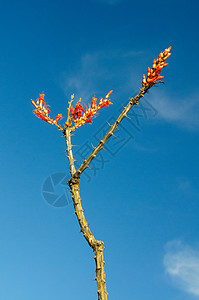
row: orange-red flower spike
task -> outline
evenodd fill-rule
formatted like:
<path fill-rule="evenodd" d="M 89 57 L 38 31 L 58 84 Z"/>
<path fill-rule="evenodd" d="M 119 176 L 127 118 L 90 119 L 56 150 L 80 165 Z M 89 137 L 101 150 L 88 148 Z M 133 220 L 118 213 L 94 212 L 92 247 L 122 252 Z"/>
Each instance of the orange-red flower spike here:
<path fill-rule="evenodd" d="M 85 109 L 80 104 L 81 99 L 78 101 L 74 109 L 71 107 L 70 109 L 71 119 L 74 123 L 74 125 L 71 129 L 72 131 L 81 126 L 88 123 L 92 124 L 92 118 L 96 116 L 98 110 L 111 104 L 110 99 L 108 99 L 112 92 L 111 90 L 105 97 L 104 100 L 102 97 L 100 100 L 98 106 L 97 103 L 97 98 L 93 97 L 91 103 L 91 105 Z M 66 126 L 71 126 L 71 122 L 69 125 L 69 122 L 66 122 Z"/>
<path fill-rule="evenodd" d="M 36 100 L 36 102 L 31 99 L 31 102 L 35 108 L 33 111 L 36 116 L 46 122 L 50 124 L 54 124 L 55 125 L 60 129 L 62 129 L 60 125 L 59 125 L 56 123 L 62 119 L 62 115 L 60 114 L 54 119 L 56 120 L 51 119 L 49 115 L 50 111 L 47 106 L 45 102 L 44 101 L 44 93 L 43 93 L 39 95 L 41 96 Z"/>
<path fill-rule="evenodd" d="M 142 89 L 150 88 L 151 87 L 161 81 L 159 81 L 164 77 L 159 75 L 164 67 L 168 65 L 168 63 L 165 63 L 165 60 L 172 54 L 170 53 L 171 47 L 168 47 L 170 48 L 164 50 L 164 52 L 161 52 L 156 60 L 153 60 L 153 64 L 152 69 L 148 68 L 147 73 L 147 78 L 144 74 L 143 76 L 142 85 Z"/>

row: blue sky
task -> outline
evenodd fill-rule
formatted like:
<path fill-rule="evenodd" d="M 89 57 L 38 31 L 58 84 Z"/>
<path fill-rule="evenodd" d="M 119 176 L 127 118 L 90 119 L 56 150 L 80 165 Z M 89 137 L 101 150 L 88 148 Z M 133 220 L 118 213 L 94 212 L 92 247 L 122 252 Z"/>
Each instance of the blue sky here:
<path fill-rule="evenodd" d="M 130 97 L 136 95 L 141 85 L 142 76 L 161 51 L 172 45 L 172 54 L 163 73 L 166 84 L 155 88 L 131 114 L 131 120 L 125 118 L 117 134 L 119 139 L 113 139 L 84 176 L 81 183 L 81 195 L 87 219 L 96 238 L 105 241 L 106 280 L 110 299 L 167 300 L 190 300 L 199 298 L 199 208 L 198 141 L 199 137 L 198 50 L 198 4 L 194 1 L 171 0 L 165 1 L 93 0 L 75 1 L 2 1 L 0 8 L 1 53 L 0 57 L 1 139 L 1 170 L 0 233 L 1 245 L 0 298 L 7 300 L 27 300 L 97 299 L 93 254 L 80 232 L 71 202 L 63 207 L 56 208 L 45 200 L 42 194 L 43 185 L 47 178 L 59 173 L 69 176 L 67 160 L 63 153 L 66 144 L 56 128 L 34 117 L 29 99 L 36 99 L 43 90 L 54 117 L 59 113 L 66 115 L 68 101 L 74 92 L 76 101 L 81 97 L 85 105 L 89 103 L 92 96 L 103 97 L 112 89 L 111 97 L 113 105 L 101 111 L 92 126 L 88 125 L 76 130 L 73 143 L 80 146 L 74 149 L 79 163 L 91 144 L 97 145 L 97 140 L 107 125 L 106 121 L 113 122 Z M 64 193 L 64 186 L 56 185 L 56 193 Z"/>

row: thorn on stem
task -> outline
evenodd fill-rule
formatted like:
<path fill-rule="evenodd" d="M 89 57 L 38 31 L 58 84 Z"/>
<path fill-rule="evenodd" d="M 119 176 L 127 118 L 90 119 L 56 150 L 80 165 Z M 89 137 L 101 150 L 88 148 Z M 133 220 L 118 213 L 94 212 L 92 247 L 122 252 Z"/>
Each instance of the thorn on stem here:
<path fill-rule="evenodd" d="M 107 123 L 111 128 L 112 124 L 111 126 L 107 120 Z"/>

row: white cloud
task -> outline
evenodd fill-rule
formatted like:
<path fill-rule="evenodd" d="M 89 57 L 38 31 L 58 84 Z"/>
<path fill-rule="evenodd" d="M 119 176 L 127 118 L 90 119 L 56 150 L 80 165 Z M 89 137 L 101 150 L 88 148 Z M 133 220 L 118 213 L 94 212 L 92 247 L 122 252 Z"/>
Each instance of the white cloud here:
<path fill-rule="evenodd" d="M 186 292 L 199 298 L 199 247 L 193 248 L 191 246 L 183 244 L 181 241 L 173 241 L 168 243 L 166 247 L 166 253 L 164 257 L 164 261 L 163 261 L 166 272 L 172 279 L 174 284 L 178 287 Z"/>
<path fill-rule="evenodd" d="M 81 97 L 83 102 L 87 101 L 90 102 L 91 97 L 95 95 L 98 97 L 104 97 L 112 88 L 115 93 L 112 95 L 123 101 L 135 95 L 141 83 L 143 71 L 143 65 L 147 57 L 146 51 L 131 51 L 119 48 L 117 49 L 103 49 L 93 52 L 83 54 L 72 70 L 67 70 L 64 75 L 63 87 L 67 97 L 68 97 L 75 92 L 75 101 Z M 193 94 L 188 97 L 177 98 L 174 96 L 166 94 L 163 89 L 160 90 L 153 88 L 152 93 L 148 100 L 158 112 L 156 117 L 165 121 L 187 129 L 195 130 L 199 130 L 199 95 Z"/>
<path fill-rule="evenodd" d="M 127 51 L 120 49 L 115 49 L 113 50 L 101 50 L 83 54 L 72 71 L 68 70 L 64 75 L 64 80 L 63 87 L 67 96 L 71 94 L 75 93 L 75 99 L 82 98 L 82 100 L 90 101 L 91 96 L 99 94 L 102 97 L 112 89 L 117 89 L 117 97 L 119 96 L 118 91 L 122 91 L 122 96 L 125 97 L 125 93 L 128 93 L 128 97 L 133 95 L 134 87 L 138 88 L 136 80 L 140 79 L 138 83 L 141 83 L 141 77 L 137 70 L 139 67 L 137 61 L 140 60 L 143 53 L 142 51 Z"/>
<path fill-rule="evenodd" d="M 98 90 L 96 86 L 96 83 L 99 79 L 100 74 L 104 76 L 104 72 L 105 72 L 102 66 L 99 66 L 99 54 L 97 53 L 93 53 L 89 54 L 86 54 L 82 56 L 80 61 L 76 69 L 72 74 L 66 74 L 67 76 L 66 80 L 64 84 L 64 88 L 68 94 L 68 90 L 72 90 L 71 91 L 84 99 L 94 95 Z"/>
<path fill-rule="evenodd" d="M 67 70 L 64 75 L 63 87 L 67 97 L 68 97 L 75 92 L 75 101 L 81 97 L 83 102 L 88 101 L 89 103 L 92 96 L 103 97 L 111 90 L 115 92 L 112 96 L 116 96 L 121 101 L 125 101 L 136 94 L 141 83 L 143 71 L 143 63 L 147 58 L 147 53 L 143 51 L 131 51 L 119 48 L 117 49 L 103 49 L 96 51 L 82 54 L 82 55 L 72 70 Z M 176 124 L 178 126 L 193 130 L 199 130 L 199 95 L 195 94 L 188 96 L 190 97 L 177 98 L 174 96 L 166 94 L 163 89 L 159 90 L 154 88 L 151 91 L 151 97 L 147 96 L 147 99 L 158 112 L 156 117 L 165 121 Z"/>
<path fill-rule="evenodd" d="M 177 125 L 185 127 L 191 129 L 198 129 L 199 125 L 199 95 L 190 95 L 190 96 L 183 99 L 175 99 L 177 98 L 170 96 L 166 96 L 161 90 L 161 94 L 156 92 L 151 97 L 151 102 L 153 106 L 157 109 L 158 113 L 157 119 L 158 118 L 163 119 L 169 122 L 176 123 Z"/>

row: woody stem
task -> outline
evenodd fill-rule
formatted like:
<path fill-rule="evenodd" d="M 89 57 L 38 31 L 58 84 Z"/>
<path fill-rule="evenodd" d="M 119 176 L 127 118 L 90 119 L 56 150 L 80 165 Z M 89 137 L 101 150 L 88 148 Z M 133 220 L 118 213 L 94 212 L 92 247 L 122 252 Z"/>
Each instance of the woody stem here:
<path fill-rule="evenodd" d="M 72 194 L 73 203 L 76 215 L 82 232 L 85 238 L 89 245 L 93 250 L 95 254 L 94 258 L 96 265 L 96 278 L 98 290 L 98 300 L 107 300 L 107 295 L 105 277 L 104 265 L 105 263 L 103 258 L 104 242 L 96 240 L 94 236 L 91 232 L 87 222 L 85 218 L 84 211 L 82 208 L 80 195 L 79 191 L 80 177 L 73 178 L 73 176 L 76 172 L 75 168 L 71 142 L 70 128 L 66 128 L 64 131 L 64 135 L 66 139 L 68 158 L 70 167 L 71 179 L 69 180 L 69 184 L 70 190 Z"/>
<path fill-rule="evenodd" d="M 113 133 L 117 128 L 120 123 L 127 115 L 127 114 L 133 106 L 139 104 L 139 100 L 143 97 L 150 87 L 149 87 L 145 89 L 142 89 L 138 95 L 136 97 L 132 98 L 129 99 L 129 102 L 122 112 L 119 116 L 118 118 L 112 126 L 110 126 L 110 129 L 99 143 L 94 149 L 87 159 L 85 160 L 84 161 L 77 171 L 71 176 L 74 178 L 79 178 L 83 171 L 88 167 L 91 162 L 96 156 L 98 152 L 102 149 L 104 145 L 107 141 L 113 134 Z"/>

